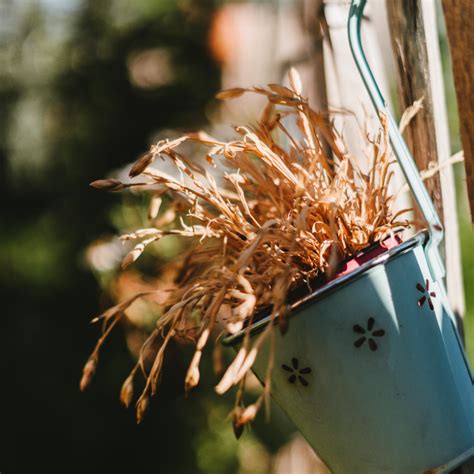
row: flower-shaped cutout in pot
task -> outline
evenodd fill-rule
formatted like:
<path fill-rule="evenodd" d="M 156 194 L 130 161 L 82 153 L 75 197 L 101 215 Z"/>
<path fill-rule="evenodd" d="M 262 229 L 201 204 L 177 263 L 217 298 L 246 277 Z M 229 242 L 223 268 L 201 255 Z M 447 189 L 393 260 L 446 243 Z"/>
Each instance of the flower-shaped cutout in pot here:
<path fill-rule="evenodd" d="M 299 368 L 300 364 L 298 359 L 294 357 L 291 361 L 291 366 L 286 364 L 282 364 L 282 369 L 290 373 L 288 377 L 288 381 L 292 384 L 298 382 L 305 387 L 309 385 L 309 383 L 305 376 L 312 373 L 312 369 L 309 367 Z"/>
<path fill-rule="evenodd" d="M 361 326 L 357 324 L 353 326 L 353 331 L 360 336 L 354 343 L 355 348 L 359 348 L 363 346 L 366 341 L 371 351 L 375 351 L 378 349 L 378 345 L 376 339 L 384 336 L 386 332 L 382 329 L 374 329 L 375 321 L 374 317 L 370 317 L 367 322 L 366 330 Z"/>

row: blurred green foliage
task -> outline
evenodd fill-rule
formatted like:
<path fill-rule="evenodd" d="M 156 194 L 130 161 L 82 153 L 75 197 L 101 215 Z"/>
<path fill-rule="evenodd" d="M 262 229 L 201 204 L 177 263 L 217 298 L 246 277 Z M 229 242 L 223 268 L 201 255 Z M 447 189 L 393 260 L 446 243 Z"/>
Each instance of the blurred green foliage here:
<path fill-rule="evenodd" d="M 156 132 L 166 127 L 195 128 L 206 124 L 206 110 L 220 84 L 219 69 L 208 52 L 207 35 L 214 8 L 213 1 L 89 0 L 63 2 L 56 0 L 36 2 L 5 2 L 0 5 L 0 200 L 2 208 L 0 232 L 0 294 L 4 309 L 1 335 L 3 395 L 1 423 L 5 441 L 0 449 L 0 469 L 5 472 L 29 473 L 160 472 L 164 473 L 217 472 L 238 472 L 240 454 L 229 423 L 224 420 L 231 403 L 201 388 L 186 402 L 181 395 L 184 369 L 172 355 L 165 368 L 166 383 L 143 426 L 136 426 L 133 412 L 119 406 L 119 386 L 134 362 L 125 347 L 123 333 L 119 328 L 108 343 L 90 391 L 82 395 L 77 387 L 83 365 L 98 333 L 88 322 L 98 310 L 101 297 L 97 282 L 84 264 L 83 253 L 88 244 L 101 235 L 113 233 L 111 215 L 119 197 L 90 189 L 87 184 L 130 162 L 146 149 Z M 160 78 L 161 71 L 152 71 L 162 84 L 137 84 L 130 63 L 147 50 L 164 60 L 165 76 Z M 246 442 L 256 438 L 250 433 Z"/>

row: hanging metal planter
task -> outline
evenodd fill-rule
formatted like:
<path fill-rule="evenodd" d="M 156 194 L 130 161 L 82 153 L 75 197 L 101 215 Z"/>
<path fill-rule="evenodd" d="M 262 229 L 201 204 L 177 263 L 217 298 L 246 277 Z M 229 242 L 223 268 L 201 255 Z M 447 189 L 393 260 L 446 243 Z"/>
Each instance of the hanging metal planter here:
<path fill-rule="evenodd" d="M 354 0 L 351 6 L 348 30 L 353 55 L 377 111 L 388 116 L 392 147 L 428 225 L 428 230 L 371 258 L 354 270 L 340 276 L 292 306 L 290 329 L 286 335 L 276 335 L 275 367 L 271 394 L 334 473 L 369 474 L 391 473 L 402 474 L 443 471 L 453 467 L 474 454 L 474 389 L 472 377 L 443 285 L 444 269 L 437 249 L 442 236 L 441 224 L 407 148 L 385 104 L 365 59 L 360 40 L 360 26 L 365 0 Z M 264 379 L 269 347 L 263 347 L 253 369 L 259 378 Z M 268 317 L 260 320 L 250 328 L 252 338 L 270 321 Z M 227 338 L 227 344 L 238 345 L 243 336 L 243 332 Z"/>

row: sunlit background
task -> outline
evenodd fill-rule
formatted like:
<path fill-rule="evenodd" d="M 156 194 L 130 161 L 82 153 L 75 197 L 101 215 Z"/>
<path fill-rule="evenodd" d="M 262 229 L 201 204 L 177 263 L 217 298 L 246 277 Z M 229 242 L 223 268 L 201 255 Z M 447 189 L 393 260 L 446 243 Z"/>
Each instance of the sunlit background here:
<path fill-rule="evenodd" d="M 136 426 L 133 411 L 121 408 L 118 397 L 122 381 L 131 368 L 144 332 L 152 323 L 145 310 L 129 313 L 129 323 L 114 332 L 102 353 L 99 370 L 89 391 L 83 394 L 77 389 L 82 367 L 97 337 L 97 329 L 89 324 L 90 318 L 115 300 L 154 282 L 129 271 L 117 279 L 117 269 L 124 249 L 112 237 L 120 229 L 132 227 L 143 218 L 144 203 L 132 194 L 123 196 L 91 190 L 88 185 L 92 180 L 118 173 L 160 137 L 174 136 L 182 130 L 206 128 L 216 134 L 229 134 L 227 123 L 256 119 L 259 101 L 246 100 L 224 107 L 213 98 L 221 87 L 281 82 L 290 64 L 301 70 L 309 96 L 316 96 L 312 26 L 312 0 L 270 2 L 191 0 L 0 0 L 0 292 L 2 308 L 2 400 L 0 466 L 1 473 L 102 473 L 125 471 L 135 473 L 323 473 L 312 452 L 279 410 L 274 406 L 269 423 L 262 417 L 236 442 L 227 416 L 233 399 L 215 395 L 212 388 L 215 381 L 209 359 L 199 388 L 186 399 L 183 394 L 186 348 L 175 346 L 166 361 L 163 384 L 144 424 Z M 455 165 L 467 311 L 466 322 L 468 352 L 474 364 L 474 237 L 468 218 L 462 165 Z M 460 149 L 454 91 L 449 70 L 448 48 L 441 21 L 440 39 L 450 122 L 452 154 Z M 171 241 L 156 248 L 152 258 L 165 261 L 175 254 L 178 243 Z M 394 93 L 393 65 L 387 54 L 383 57 L 388 90 Z M 373 13 L 378 33 L 387 27 L 378 8 Z M 160 284 L 166 284 L 166 276 L 159 275 Z"/>

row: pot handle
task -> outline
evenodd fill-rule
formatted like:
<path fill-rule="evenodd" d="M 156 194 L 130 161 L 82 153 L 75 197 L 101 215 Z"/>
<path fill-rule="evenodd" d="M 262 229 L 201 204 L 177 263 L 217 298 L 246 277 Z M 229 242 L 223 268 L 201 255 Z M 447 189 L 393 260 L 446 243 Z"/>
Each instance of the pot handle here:
<path fill-rule="evenodd" d="M 366 0 L 352 0 L 349 13 L 348 26 L 348 34 L 351 51 L 361 77 L 373 104 L 379 115 L 384 114 L 387 118 L 389 126 L 389 136 L 393 152 L 404 174 L 409 186 L 428 225 L 429 231 L 429 237 L 425 247 L 428 263 L 434 280 L 441 280 L 445 274 L 444 265 L 440 255 L 438 246 L 443 237 L 443 230 L 441 222 L 435 208 L 423 183 L 413 159 L 398 129 L 397 125 L 386 104 L 367 61 L 361 42 L 361 22 Z"/>

